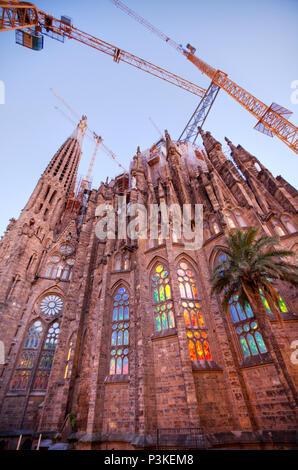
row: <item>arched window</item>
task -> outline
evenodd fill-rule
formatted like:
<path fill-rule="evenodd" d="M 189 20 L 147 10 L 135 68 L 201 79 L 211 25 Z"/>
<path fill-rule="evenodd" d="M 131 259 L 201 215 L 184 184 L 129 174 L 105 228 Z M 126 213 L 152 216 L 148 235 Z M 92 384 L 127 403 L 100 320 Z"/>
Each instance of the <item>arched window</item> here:
<path fill-rule="evenodd" d="M 202 361 L 206 360 L 208 361 L 212 360 L 208 339 L 208 334 L 204 318 L 202 312 L 196 284 L 194 271 L 192 269 L 185 261 L 180 261 L 177 271 L 180 294 L 184 311 L 184 317 L 187 333 L 190 357 L 192 361 Z"/>
<path fill-rule="evenodd" d="M 285 215 L 281 217 L 281 219 L 284 225 L 287 229 L 289 233 L 295 233 L 296 231 L 296 229 L 292 222 L 288 216 Z"/>
<path fill-rule="evenodd" d="M 129 350 L 129 321 L 130 317 L 129 304 L 129 295 L 125 287 L 119 287 L 114 295 L 112 323 L 110 365 L 109 374 L 111 375 L 128 374 L 129 370 L 129 360 L 128 356 Z"/>
<path fill-rule="evenodd" d="M 29 386 L 32 391 L 45 391 L 47 387 L 48 381 L 57 344 L 60 330 L 58 320 L 56 320 L 47 327 L 45 340 L 43 342 L 43 334 L 44 328 L 41 321 L 37 319 L 29 328 L 17 366 L 12 381 L 11 390 L 21 390 L 25 391 Z M 36 369 L 34 377 L 32 376 L 32 372 Z"/>
<path fill-rule="evenodd" d="M 230 211 L 225 211 L 225 214 L 224 212 L 229 228 L 231 229 L 236 228 L 236 226 L 233 215 L 232 214 Z"/>
<path fill-rule="evenodd" d="M 38 390 L 42 391 L 47 389 L 48 381 L 55 353 L 56 348 L 58 341 L 60 329 L 59 321 L 56 321 L 49 326 L 47 333 L 40 355 L 37 368 L 34 379 L 33 384 L 32 390 L 36 391 Z"/>
<path fill-rule="evenodd" d="M 234 213 L 237 221 L 241 227 L 246 227 L 247 224 L 246 223 L 243 218 L 241 213 L 240 210 L 236 209 Z"/>
<path fill-rule="evenodd" d="M 249 304 L 247 304 L 244 309 L 238 301 L 238 296 L 234 296 L 230 303 L 230 311 L 237 335 L 244 357 L 245 358 L 253 355 L 253 356 L 268 352 L 264 342 L 261 334 L 258 330 L 258 326 L 256 321 L 252 310 Z"/>
<path fill-rule="evenodd" d="M 62 261 L 59 254 L 55 254 L 55 255 L 51 257 L 50 261 L 46 268 L 45 276 L 50 278 L 53 279 L 59 278 L 62 280 L 66 281 L 71 279 L 72 270 L 72 266 L 73 266 L 75 261 L 73 258 L 69 257 L 64 261 Z"/>
<path fill-rule="evenodd" d="M 274 218 L 271 220 L 275 231 L 279 236 L 283 236 L 286 235 L 286 234 L 279 221 L 277 220 L 279 219 Z"/>
<path fill-rule="evenodd" d="M 236 294 L 230 301 L 229 311 L 235 328 L 235 330 L 244 358 L 258 355 L 268 352 L 264 342 L 253 313 L 250 305 L 248 304 L 243 308 L 238 301 L 238 297 Z M 226 260 L 226 255 L 222 253 L 219 257 L 219 261 L 222 262 Z"/>
<path fill-rule="evenodd" d="M 152 283 L 153 303 L 155 322 L 155 330 L 158 331 L 165 330 L 175 327 L 175 322 L 173 308 L 172 296 L 170 284 L 169 279 L 169 275 L 168 271 L 162 264 L 158 264 L 155 268 L 151 279 Z"/>
<path fill-rule="evenodd" d="M 210 221 L 210 225 L 214 234 L 218 234 L 220 232 L 220 228 L 216 219 L 216 217 L 211 217 Z"/>

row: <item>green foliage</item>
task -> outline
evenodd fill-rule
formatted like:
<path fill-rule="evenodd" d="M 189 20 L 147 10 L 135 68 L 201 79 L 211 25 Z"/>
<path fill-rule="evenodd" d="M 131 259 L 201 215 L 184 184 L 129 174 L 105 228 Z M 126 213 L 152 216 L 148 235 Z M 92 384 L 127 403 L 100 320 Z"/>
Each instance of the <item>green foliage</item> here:
<path fill-rule="evenodd" d="M 214 266 L 210 279 L 211 287 L 211 293 L 223 294 L 222 306 L 225 312 L 227 311 L 229 304 L 234 295 L 238 295 L 240 304 L 244 307 L 248 302 L 247 291 L 260 298 L 260 290 L 262 291 L 269 304 L 274 310 L 278 311 L 279 301 L 279 295 L 275 287 L 275 281 L 280 280 L 298 287 L 298 268 L 293 264 L 289 263 L 286 259 L 294 255 L 291 251 L 275 248 L 279 243 L 279 238 L 263 235 L 258 238 L 258 229 L 249 227 L 251 228 L 234 230 L 230 231 L 225 238 L 226 247 L 216 246 L 215 251 L 226 254 L 226 260 L 218 263 Z"/>

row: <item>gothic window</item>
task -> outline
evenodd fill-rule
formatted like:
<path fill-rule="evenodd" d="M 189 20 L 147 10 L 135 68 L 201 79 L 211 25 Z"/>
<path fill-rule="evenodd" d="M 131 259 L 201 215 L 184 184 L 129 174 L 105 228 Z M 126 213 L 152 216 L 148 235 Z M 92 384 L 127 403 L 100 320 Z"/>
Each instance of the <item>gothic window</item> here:
<path fill-rule="evenodd" d="M 220 232 L 220 228 L 217 221 L 215 217 L 212 217 L 210 220 L 210 225 L 214 234 L 218 234 Z"/>
<path fill-rule="evenodd" d="M 119 287 L 115 293 L 114 296 L 112 323 L 110 362 L 110 369 L 109 371 L 110 375 L 128 374 L 129 368 L 129 360 L 128 356 L 129 350 L 129 321 L 130 317 L 129 304 L 129 294 L 125 287 Z"/>
<path fill-rule="evenodd" d="M 40 309 L 42 313 L 46 316 L 50 317 L 54 317 L 55 316 L 61 312 L 63 306 L 63 302 L 61 298 L 58 296 L 54 294 L 50 295 L 48 295 L 42 299 L 41 303 L 40 304 Z"/>
<path fill-rule="evenodd" d="M 169 279 L 169 274 L 166 268 L 162 264 L 158 264 L 155 268 L 151 279 L 152 285 L 153 303 L 155 322 L 155 330 L 158 331 L 165 330 L 175 327 L 175 322 L 173 308 L 172 296 L 170 284 Z"/>
<path fill-rule="evenodd" d="M 47 389 L 48 381 L 55 353 L 56 348 L 58 341 L 60 329 L 58 320 L 53 323 L 49 326 L 45 340 L 39 358 L 37 369 L 36 371 L 32 389 L 35 391 L 43 391 Z"/>
<path fill-rule="evenodd" d="M 72 252 L 72 248 L 68 245 L 62 245 L 60 249 L 60 252 L 64 255 L 68 255 Z"/>
<path fill-rule="evenodd" d="M 43 329 L 41 321 L 35 321 L 29 328 L 25 342 L 23 348 L 12 382 L 11 389 L 14 390 L 25 390 L 29 382 L 35 360 L 41 339 Z"/>
<path fill-rule="evenodd" d="M 72 339 L 71 341 L 70 339 L 69 343 L 67 355 L 66 364 L 65 369 L 64 378 L 67 378 L 68 374 L 70 359 L 72 351 L 73 343 Z"/>
<path fill-rule="evenodd" d="M 282 216 L 281 219 L 284 225 L 290 234 L 291 233 L 295 233 L 296 231 L 296 229 L 292 222 L 288 216 Z"/>
<path fill-rule="evenodd" d="M 187 331 L 188 342 L 190 357 L 192 361 L 198 361 L 206 360 L 208 361 L 212 359 L 209 344 L 207 337 L 208 337 L 205 321 L 202 313 L 195 279 L 195 275 L 192 269 L 185 261 L 179 263 L 177 271 L 181 299 L 184 312 L 184 318 Z"/>
<path fill-rule="evenodd" d="M 262 334 L 260 332 L 252 310 L 250 305 L 248 304 L 243 308 L 238 301 L 238 297 L 236 294 L 230 301 L 229 311 L 233 322 L 237 338 L 244 358 L 259 355 L 267 352 L 267 349 L 263 340 Z M 226 254 L 222 254 L 218 257 L 220 262 L 224 262 L 226 259 Z"/>
<path fill-rule="evenodd" d="M 237 220 L 237 221 L 241 227 L 246 227 L 246 223 L 243 218 L 241 214 L 240 210 L 236 209 L 234 213 Z"/>
<path fill-rule="evenodd" d="M 43 326 L 41 321 L 37 319 L 29 328 L 17 366 L 12 382 L 11 390 L 25 391 L 29 386 L 34 391 L 45 391 L 47 387 L 48 381 L 58 339 L 60 330 L 59 327 L 59 323 L 57 320 L 48 326 L 46 337 L 43 344 Z"/>
<path fill-rule="evenodd" d="M 59 255 L 55 254 L 57 255 L 52 256 L 49 263 L 46 268 L 46 274 L 45 272 L 46 277 L 48 277 L 52 279 L 60 278 L 62 280 L 70 280 L 71 278 L 72 271 L 72 267 L 74 264 L 75 260 L 72 258 L 67 258 L 66 261 L 62 261 Z"/>
<path fill-rule="evenodd" d="M 286 235 L 286 234 L 279 221 L 277 220 L 279 219 L 273 218 L 272 221 L 273 226 L 275 231 L 279 236 L 283 236 Z"/>
<path fill-rule="evenodd" d="M 236 228 L 236 226 L 232 213 L 230 211 L 226 211 L 225 214 L 226 219 L 229 227 L 231 229 Z"/>
<path fill-rule="evenodd" d="M 283 298 L 279 295 L 279 308 L 280 312 L 284 313 L 288 313 L 289 311 Z M 266 298 L 263 294 L 263 291 L 260 289 L 261 298 L 264 305 L 267 311 L 270 315 L 273 315 L 272 311 Z"/>

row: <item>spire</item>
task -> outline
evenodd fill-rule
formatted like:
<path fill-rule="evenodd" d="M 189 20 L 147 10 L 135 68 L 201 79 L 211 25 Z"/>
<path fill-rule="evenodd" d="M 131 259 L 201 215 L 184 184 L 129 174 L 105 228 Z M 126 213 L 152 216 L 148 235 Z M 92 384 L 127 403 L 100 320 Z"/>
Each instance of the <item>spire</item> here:
<path fill-rule="evenodd" d="M 48 220 L 52 229 L 59 224 L 60 218 L 63 212 L 67 198 L 74 189 L 76 181 L 78 168 L 82 154 L 81 147 L 83 138 L 87 128 L 86 119 L 86 115 L 82 117 L 73 133 L 61 146 L 53 157 L 40 179 L 27 204 L 23 213 L 26 218 L 29 210 L 33 211 L 36 217 L 44 221 Z"/>

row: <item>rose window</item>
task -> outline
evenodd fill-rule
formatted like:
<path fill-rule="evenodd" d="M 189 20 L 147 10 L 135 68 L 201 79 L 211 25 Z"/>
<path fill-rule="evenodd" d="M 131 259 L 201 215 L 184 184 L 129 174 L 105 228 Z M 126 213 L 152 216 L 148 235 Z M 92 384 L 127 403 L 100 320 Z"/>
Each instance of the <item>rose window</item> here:
<path fill-rule="evenodd" d="M 46 315 L 50 316 L 54 316 L 58 314 L 62 309 L 63 305 L 63 302 L 61 298 L 55 295 L 48 295 L 41 301 L 40 306 L 41 311 Z"/>

